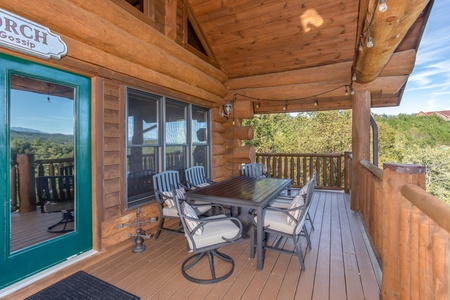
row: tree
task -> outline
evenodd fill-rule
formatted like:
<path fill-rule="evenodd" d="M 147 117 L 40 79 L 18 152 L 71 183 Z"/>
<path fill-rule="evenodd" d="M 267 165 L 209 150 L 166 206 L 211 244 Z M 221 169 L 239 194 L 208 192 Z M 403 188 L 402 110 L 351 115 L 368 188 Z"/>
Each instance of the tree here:
<path fill-rule="evenodd" d="M 450 150 L 447 148 L 428 147 L 422 148 L 416 146 L 404 156 L 403 163 L 417 164 L 426 167 L 426 188 L 428 192 L 450 204 Z"/>

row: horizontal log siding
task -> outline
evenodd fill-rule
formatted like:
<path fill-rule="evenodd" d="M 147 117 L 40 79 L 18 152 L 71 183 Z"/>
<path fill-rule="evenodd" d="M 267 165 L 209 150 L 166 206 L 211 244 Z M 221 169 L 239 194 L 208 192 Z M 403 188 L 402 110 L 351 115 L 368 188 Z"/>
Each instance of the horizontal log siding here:
<path fill-rule="evenodd" d="M 265 165 L 265 169 L 270 177 L 279 178 L 287 178 L 292 179 L 292 187 L 301 187 L 307 183 L 314 173 L 317 173 L 317 179 L 316 188 L 332 189 L 341 190 L 344 188 L 344 154 L 293 154 L 279 153 L 275 154 L 261 153 L 257 153 L 256 161 Z"/>

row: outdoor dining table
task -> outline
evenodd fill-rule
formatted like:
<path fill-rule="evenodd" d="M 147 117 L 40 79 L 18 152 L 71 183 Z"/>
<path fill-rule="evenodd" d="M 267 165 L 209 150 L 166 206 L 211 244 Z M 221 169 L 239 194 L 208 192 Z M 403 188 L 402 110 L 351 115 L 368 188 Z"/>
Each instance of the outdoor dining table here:
<path fill-rule="evenodd" d="M 257 270 L 262 270 L 264 262 L 264 233 L 263 226 L 264 208 L 267 207 L 272 200 L 291 184 L 291 179 L 285 179 L 258 177 L 237 176 L 223 181 L 213 183 L 208 186 L 190 191 L 186 192 L 186 199 L 188 202 L 195 201 L 207 201 L 213 203 L 253 209 L 255 209 L 257 214 L 257 243 L 256 247 L 257 265 Z"/>

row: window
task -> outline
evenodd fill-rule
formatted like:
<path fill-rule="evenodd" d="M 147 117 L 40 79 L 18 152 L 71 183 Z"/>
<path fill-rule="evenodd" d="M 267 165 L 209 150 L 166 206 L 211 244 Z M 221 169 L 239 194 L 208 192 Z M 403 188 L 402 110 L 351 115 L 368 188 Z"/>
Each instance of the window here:
<path fill-rule="evenodd" d="M 160 139 L 158 131 L 158 107 L 161 97 L 156 95 L 139 91 L 132 89 L 128 89 L 128 105 L 127 130 L 127 207 L 137 206 L 141 203 L 148 202 L 153 194 L 153 189 L 152 176 L 156 173 L 159 168 L 159 161 L 158 156 L 160 145 Z"/>
<path fill-rule="evenodd" d="M 184 182 L 184 170 L 188 167 L 195 165 L 201 165 L 205 167 L 205 172 L 209 174 L 210 159 L 209 124 L 209 110 L 173 99 L 134 89 L 128 87 L 127 97 L 127 208 L 139 206 L 154 199 L 154 194 L 152 178 L 154 174 L 166 170 L 179 170 L 180 178 Z"/>
<path fill-rule="evenodd" d="M 204 166 L 206 172 L 209 168 L 209 164 L 208 159 L 210 156 L 208 152 L 209 147 L 208 120 L 208 111 L 203 108 L 195 106 L 192 106 L 192 123 L 191 127 L 192 133 L 192 146 L 193 150 L 192 155 L 192 166 Z"/>

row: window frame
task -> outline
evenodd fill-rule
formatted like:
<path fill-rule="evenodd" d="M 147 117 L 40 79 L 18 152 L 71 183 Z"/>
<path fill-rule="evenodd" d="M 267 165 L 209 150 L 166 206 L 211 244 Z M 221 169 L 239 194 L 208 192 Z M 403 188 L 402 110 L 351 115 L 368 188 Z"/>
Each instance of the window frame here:
<path fill-rule="evenodd" d="M 193 142 L 192 129 L 193 116 L 192 112 L 193 108 L 198 109 L 204 109 L 206 116 L 206 130 L 207 134 L 206 143 L 201 145 L 206 147 L 207 151 L 207 161 L 205 169 L 205 175 L 211 177 L 212 156 L 211 145 L 211 116 L 210 109 L 202 106 L 192 104 L 182 100 L 156 93 L 132 87 L 126 87 L 125 94 L 125 105 L 126 109 L 125 118 L 125 160 L 126 164 L 124 174 L 125 178 L 125 189 L 124 206 L 126 210 L 136 208 L 154 202 L 155 198 L 152 185 L 150 194 L 139 200 L 135 200 L 130 204 L 128 193 L 129 183 L 129 175 L 128 153 L 130 148 L 135 147 L 140 147 L 144 148 L 155 147 L 155 155 L 158 161 L 155 165 L 155 173 L 159 173 L 163 171 L 167 170 L 167 146 L 179 146 L 183 147 L 183 169 L 193 166 L 193 148 L 199 144 Z M 133 91 L 158 97 L 157 102 L 157 115 L 158 141 L 157 145 L 150 144 L 134 145 L 129 144 L 129 128 L 128 124 L 129 112 L 129 101 L 130 91 Z M 182 105 L 185 110 L 186 134 L 186 143 L 178 144 L 167 144 L 166 134 L 167 106 L 169 102 Z M 184 175 L 180 169 L 180 177 L 183 182 Z"/>

